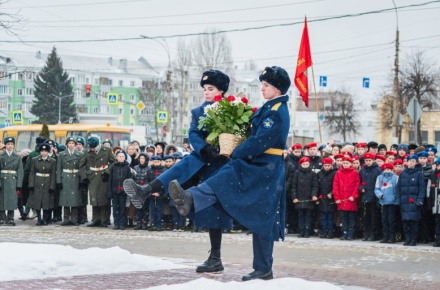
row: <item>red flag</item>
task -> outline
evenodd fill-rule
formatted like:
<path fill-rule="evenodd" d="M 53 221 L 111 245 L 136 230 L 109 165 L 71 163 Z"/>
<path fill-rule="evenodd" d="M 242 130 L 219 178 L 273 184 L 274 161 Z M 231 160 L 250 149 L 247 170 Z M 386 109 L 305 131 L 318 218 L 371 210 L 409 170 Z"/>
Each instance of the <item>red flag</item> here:
<path fill-rule="evenodd" d="M 312 60 L 309 40 L 307 24 L 307 20 L 305 17 L 304 27 L 298 57 L 297 65 L 294 82 L 299 91 L 300 94 L 307 108 L 308 106 L 308 81 L 307 70 L 312 64 Z"/>

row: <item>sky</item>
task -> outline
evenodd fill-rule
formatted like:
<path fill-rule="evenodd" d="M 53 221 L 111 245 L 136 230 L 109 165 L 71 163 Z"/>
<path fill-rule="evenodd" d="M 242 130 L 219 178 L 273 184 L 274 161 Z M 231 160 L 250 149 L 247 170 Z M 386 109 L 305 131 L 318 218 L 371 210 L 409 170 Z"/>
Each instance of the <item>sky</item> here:
<path fill-rule="evenodd" d="M 138 271 L 155 271 L 185 268 L 190 267 L 181 264 L 177 264 L 164 258 L 145 256 L 131 253 L 118 247 L 114 247 L 105 249 L 96 247 L 84 249 L 76 249 L 69 246 L 50 244 L 4 243 L 0 243 L 0 255 L 4 261 L 12 261 L 8 263 L 0 263 L 0 281 L 7 281 L 50 278 L 59 277 L 68 277 L 82 275 L 93 275 L 119 273 Z M 200 289 L 223 290 L 263 290 L 268 289 L 281 290 L 296 289 L 325 290 L 342 289 L 327 282 L 312 282 L 297 278 L 286 278 L 274 279 L 269 281 L 257 280 L 246 282 L 233 281 L 225 283 L 204 278 L 200 278 L 186 283 L 151 287 L 152 290 L 181 290 Z M 23 265 L 26 265 L 26 271 L 23 271 Z"/>
<path fill-rule="evenodd" d="M 243 31 L 227 32 L 226 36 L 232 44 L 232 54 L 235 66 L 241 68 L 248 59 L 253 59 L 261 70 L 266 66 L 278 65 L 284 67 L 293 78 L 294 75 L 304 19 L 307 15 L 313 63 L 313 70 L 317 91 L 343 90 L 361 97 L 376 98 L 391 90 L 395 55 L 395 41 L 397 24 L 400 32 L 400 65 L 414 52 L 423 51 L 430 62 L 440 64 L 440 35 L 437 30 L 440 25 L 440 0 L 273 0 L 269 1 L 255 0 L 225 0 L 221 1 L 190 0 L 14 0 L 2 5 L 0 9 L 4 13 L 17 13 L 27 20 L 19 34 L 24 43 L 8 43 L 4 41 L 18 41 L 17 37 L 0 30 L 0 54 L 6 54 L 9 50 L 34 53 L 39 50 L 47 54 L 55 44 L 60 55 L 82 55 L 106 58 L 126 58 L 136 60 L 142 55 L 160 71 L 168 66 L 168 50 L 172 61 L 177 52 L 176 44 L 179 37 L 189 42 L 195 36 L 181 36 L 200 33 L 210 28 L 221 31 L 250 29 Z M 140 34 L 157 39 L 138 39 L 127 41 L 96 42 L 103 39 L 140 38 Z M 335 18 L 335 17 L 383 10 L 392 9 L 388 11 L 352 17 Z M 319 86 L 319 76 L 327 76 L 328 87 Z M 362 88 L 362 78 L 370 78 L 370 89 Z M 93 40 L 89 42 L 58 43 L 65 40 Z M 261 26 L 273 26 L 262 29 L 253 29 Z M 48 41 L 48 43 L 35 43 L 31 41 Z M 423 5 L 404 8 L 398 8 L 411 5 Z"/>

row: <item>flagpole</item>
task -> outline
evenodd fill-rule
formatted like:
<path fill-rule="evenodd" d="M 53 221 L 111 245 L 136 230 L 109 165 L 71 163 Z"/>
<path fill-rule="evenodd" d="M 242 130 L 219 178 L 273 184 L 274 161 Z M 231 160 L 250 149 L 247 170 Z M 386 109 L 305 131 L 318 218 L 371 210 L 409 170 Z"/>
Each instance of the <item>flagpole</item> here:
<path fill-rule="evenodd" d="M 317 99 L 316 88 L 314 73 L 313 65 L 311 65 L 312 73 L 313 84 L 314 90 L 315 101 L 317 117 L 319 131 L 320 137 L 320 142 L 322 145 L 322 132 L 320 123 L 319 112 L 319 108 Z"/>

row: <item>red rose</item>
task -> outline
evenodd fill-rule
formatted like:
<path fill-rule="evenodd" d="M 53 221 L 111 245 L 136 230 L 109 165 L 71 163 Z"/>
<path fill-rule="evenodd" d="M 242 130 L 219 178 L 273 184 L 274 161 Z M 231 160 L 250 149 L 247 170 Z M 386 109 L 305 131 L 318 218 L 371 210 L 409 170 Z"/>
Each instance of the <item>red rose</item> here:
<path fill-rule="evenodd" d="M 218 95 L 214 97 L 214 101 L 217 102 L 221 101 L 222 99 L 222 95 Z"/>
<path fill-rule="evenodd" d="M 227 97 L 228 102 L 232 102 L 236 100 L 235 96 L 230 95 L 230 96 Z"/>
<path fill-rule="evenodd" d="M 118 186 L 118 191 L 122 191 L 123 189 L 123 187 L 122 186 Z"/>
<path fill-rule="evenodd" d="M 102 165 L 102 168 L 105 168 L 106 166 L 107 165 Z"/>
<path fill-rule="evenodd" d="M 414 203 L 414 199 L 411 197 L 410 196 L 409 201 L 410 203 Z"/>
<path fill-rule="evenodd" d="M 259 109 L 256 107 L 254 107 L 252 110 L 253 114 L 254 113 Z"/>
<path fill-rule="evenodd" d="M 440 177 L 440 172 L 436 175 L 439 177 Z"/>
<path fill-rule="evenodd" d="M 319 194 L 319 198 L 322 199 L 323 197 L 322 193 L 320 196 Z"/>
<path fill-rule="evenodd" d="M 241 100 L 244 104 L 248 104 L 248 99 L 246 97 L 242 97 Z"/>
<path fill-rule="evenodd" d="M 387 186 L 387 183 L 385 182 L 384 181 L 383 186 Z"/>
<path fill-rule="evenodd" d="M 155 171 L 155 175 L 158 176 L 160 173 L 161 172 Z"/>
<path fill-rule="evenodd" d="M 362 186 L 365 186 L 366 184 L 366 182 L 362 182 Z"/>
<path fill-rule="evenodd" d="M 140 185 L 144 185 L 145 181 L 144 183 L 144 180 L 141 180 L 140 183 Z"/>

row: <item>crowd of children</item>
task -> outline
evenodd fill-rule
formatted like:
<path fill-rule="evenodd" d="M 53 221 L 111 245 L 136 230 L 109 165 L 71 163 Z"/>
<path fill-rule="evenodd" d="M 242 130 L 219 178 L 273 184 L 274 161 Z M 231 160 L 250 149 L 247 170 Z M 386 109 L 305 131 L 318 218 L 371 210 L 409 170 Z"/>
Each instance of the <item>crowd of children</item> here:
<path fill-rule="evenodd" d="M 298 237 L 308 238 L 317 228 L 321 238 L 332 238 L 338 234 L 344 241 L 360 238 L 364 241 L 374 241 L 378 240 L 382 243 L 393 243 L 402 240 L 404 246 L 415 246 L 417 242 L 425 243 L 434 242 L 435 248 L 440 246 L 440 210 L 439 202 L 440 158 L 436 158 L 437 149 L 433 145 L 419 146 L 412 144 L 393 144 L 388 152 L 386 145 L 374 142 L 366 143 L 360 142 L 354 146 L 350 144 L 342 146 L 333 142 L 320 146 L 313 142 L 303 147 L 301 144 L 295 144 L 285 152 L 285 160 L 290 165 L 285 167 L 287 172 L 287 229 L 289 233 L 298 233 Z"/>

